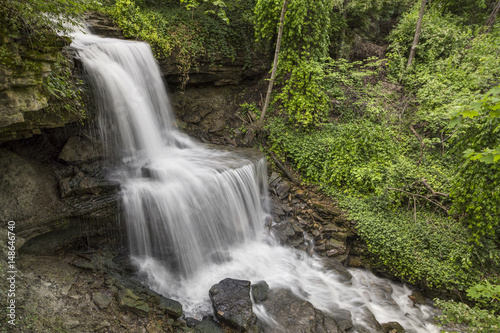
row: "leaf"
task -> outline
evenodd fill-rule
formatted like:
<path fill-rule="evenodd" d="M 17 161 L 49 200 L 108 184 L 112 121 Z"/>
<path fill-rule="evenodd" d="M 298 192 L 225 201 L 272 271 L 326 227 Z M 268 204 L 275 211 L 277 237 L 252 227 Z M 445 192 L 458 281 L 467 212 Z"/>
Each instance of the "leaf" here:
<path fill-rule="evenodd" d="M 482 155 L 484 154 L 478 154 L 480 158 L 478 159 L 482 162 L 487 163 L 485 164 L 490 164 L 494 162 L 494 155 L 492 154 Z"/>
<path fill-rule="evenodd" d="M 463 152 L 463 156 L 466 158 L 469 158 L 473 153 L 474 155 L 474 150 L 472 149 L 468 149 Z"/>
<path fill-rule="evenodd" d="M 473 118 L 479 115 L 479 112 L 476 110 L 466 110 L 461 113 L 464 118 Z"/>
<path fill-rule="evenodd" d="M 459 117 L 455 117 L 453 118 L 452 118 L 449 124 L 449 127 L 452 128 L 456 127 L 457 125 L 461 125 L 462 123 L 462 119 Z"/>

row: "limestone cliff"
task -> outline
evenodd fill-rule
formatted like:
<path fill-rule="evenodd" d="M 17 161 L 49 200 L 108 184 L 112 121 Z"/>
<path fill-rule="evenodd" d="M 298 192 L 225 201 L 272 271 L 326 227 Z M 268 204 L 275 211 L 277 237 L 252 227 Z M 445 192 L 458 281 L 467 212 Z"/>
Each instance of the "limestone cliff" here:
<path fill-rule="evenodd" d="M 62 94 L 62 87 L 55 87 L 52 93 L 47 89 L 47 85 L 53 77 L 60 80 L 67 79 L 54 71 L 61 71 L 62 66 L 68 66 L 70 71 L 73 63 L 67 60 L 62 64 L 62 52 L 69 44 L 69 39 L 54 35 L 41 42 L 33 42 L 24 36 L 9 36 L 4 34 L 0 36 L 0 93 L 0 142 L 27 138 L 41 133 L 42 129 L 61 127 L 68 123 L 82 120 L 82 114 L 72 109 L 56 103 L 50 103 L 51 98 L 58 94 Z M 70 83 L 64 82 L 66 86 Z"/>

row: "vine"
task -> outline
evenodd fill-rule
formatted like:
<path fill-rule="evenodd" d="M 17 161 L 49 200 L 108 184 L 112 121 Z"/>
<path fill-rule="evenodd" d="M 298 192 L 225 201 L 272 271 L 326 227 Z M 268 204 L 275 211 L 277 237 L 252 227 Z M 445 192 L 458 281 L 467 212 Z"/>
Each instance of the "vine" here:
<path fill-rule="evenodd" d="M 309 127 L 324 121 L 330 106 L 328 98 L 321 84 L 324 75 L 323 62 L 328 53 L 330 22 L 330 14 L 332 7 L 332 2 L 325 0 L 304 1 L 292 0 L 288 2 L 288 7 L 285 17 L 283 38 L 278 63 L 278 82 L 284 84 L 283 89 L 275 96 L 274 103 L 286 111 L 290 116 L 291 121 L 303 127 Z M 280 15 L 282 2 L 278 0 L 268 1 L 258 0 L 255 9 L 256 35 L 258 39 L 272 40 L 277 30 L 278 20 Z"/>

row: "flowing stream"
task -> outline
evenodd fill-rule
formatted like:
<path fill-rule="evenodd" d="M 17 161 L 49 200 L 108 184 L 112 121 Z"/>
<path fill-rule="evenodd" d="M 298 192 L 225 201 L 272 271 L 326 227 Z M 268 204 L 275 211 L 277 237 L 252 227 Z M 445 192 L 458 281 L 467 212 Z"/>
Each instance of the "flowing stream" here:
<path fill-rule="evenodd" d="M 99 109 L 101 133 L 110 156 L 114 157 L 118 166 L 113 175 L 122 185 L 122 200 L 131 254 L 139 262 L 142 276 L 150 288 L 181 303 L 187 316 L 199 317 L 212 312 L 208 291 L 210 287 L 227 277 L 255 282 L 265 280 L 271 288 L 288 288 L 327 314 L 339 308 L 350 311 L 356 328 L 369 327 L 364 319 L 372 313 L 379 322 L 397 321 L 409 332 L 439 332 L 430 322 L 433 315 L 431 308 L 423 305 L 415 307 L 407 297 L 411 292 L 407 287 L 378 278 L 364 270 L 350 270 L 353 280 L 345 282 L 338 274 L 325 268 L 320 257 L 279 245 L 264 226 L 270 211 L 268 198 L 266 161 L 259 153 L 245 150 L 230 150 L 199 144 L 177 130 L 159 70 L 148 43 L 101 38 L 90 34 L 76 33 L 73 44 L 89 76 Z M 262 306 L 254 305 L 254 311 L 264 322 L 273 323 Z"/>

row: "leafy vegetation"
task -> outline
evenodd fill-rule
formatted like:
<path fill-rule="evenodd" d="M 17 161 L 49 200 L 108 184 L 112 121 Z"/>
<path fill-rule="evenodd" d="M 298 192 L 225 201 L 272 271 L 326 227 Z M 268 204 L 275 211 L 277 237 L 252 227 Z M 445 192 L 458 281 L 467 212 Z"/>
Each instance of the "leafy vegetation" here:
<path fill-rule="evenodd" d="M 325 91 L 320 83 L 324 75 L 323 66 L 324 59 L 327 55 L 329 41 L 331 2 L 326 0 L 303 1 L 297 0 L 289 0 L 284 22 L 284 30 L 282 44 L 278 62 L 278 81 L 285 86 L 276 97 L 274 103 L 289 115 L 290 121 L 297 125 L 307 127 L 325 120 L 330 105 Z M 267 1 L 259 0 L 255 7 L 256 37 L 269 40 L 273 38 L 277 28 L 282 6 L 282 0 Z"/>
<path fill-rule="evenodd" d="M 79 83 L 74 77 L 72 71 L 72 63 L 67 55 L 60 53 L 62 47 L 69 44 L 69 38 L 62 36 L 68 32 L 68 25 L 79 25 L 79 17 L 85 8 L 85 2 L 56 0 L 36 1 L 0 0 L 0 48 L 0 65 L 15 76 L 31 75 L 42 86 L 41 93 L 50 98 L 50 106 L 48 112 L 59 115 L 65 112 L 84 118 L 84 111 Z M 54 64 L 47 68 L 49 62 Z"/>
<path fill-rule="evenodd" d="M 253 7 L 252 1 L 241 1 L 227 6 L 221 1 L 183 1 L 180 8 L 178 0 L 174 1 L 108 0 L 101 5 L 96 3 L 92 8 L 110 15 L 122 29 L 126 37 L 141 39 L 150 43 L 158 58 L 167 58 L 172 57 L 175 61 L 180 77 L 180 88 L 184 89 L 189 79 L 189 70 L 196 69 L 201 60 L 215 63 L 223 58 L 233 61 L 239 56 L 245 59 L 247 66 L 251 65 L 251 60 L 256 51 L 253 40 L 254 31 L 250 14 Z"/>
<path fill-rule="evenodd" d="M 402 279 L 426 288 L 442 288 L 467 292 L 469 304 L 439 301 L 438 305 L 445 311 L 440 322 L 453 326 L 453 322 L 468 325 L 470 331 L 490 332 L 498 323 L 497 278 L 500 252 L 498 248 L 500 195 L 499 190 L 499 88 L 494 88 L 498 83 L 500 32 L 498 24 L 485 34 L 483 26 L 494 1 L 479 1 L 459 7 L 455 1 L 435 1 L 425 10 L 422 31 L 413 66 L 407 72 L 406 65 L 413 38 L 420 2 L 415 2 L 403 15 L 389 35 L 386 57 L 352 61 L 342 59 L 322 61 L 316 75 L 318 88 L 325 93 L 331 105 L 324 110 L 325 116 L 316 120 L 308 131 L 299 130 L 302 124 L 297 116 L 276 117 L 268 123 L 270 150 L 292 162 L 306 179 L 318 184 L 348 210 L 350 218 L 357 221 L 358 233 L 367 244 L 375 262 Z"/>

